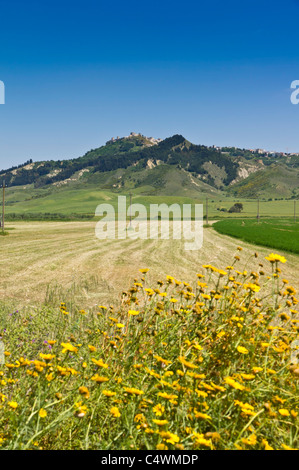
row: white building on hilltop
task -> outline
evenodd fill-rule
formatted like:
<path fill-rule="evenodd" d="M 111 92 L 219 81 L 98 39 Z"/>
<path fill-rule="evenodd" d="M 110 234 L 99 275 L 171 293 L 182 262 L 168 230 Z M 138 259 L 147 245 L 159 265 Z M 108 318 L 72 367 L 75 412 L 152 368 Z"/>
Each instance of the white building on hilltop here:
<path fill-rule="evenodd" d="M 117 138 L 113 137 L 108 141 L 107 140 L 106 145 L 109 144 L 113 143 L 119 140 L 126 139 L 130 139 L 136 137 L 141 137 L 149 141 L 153 144 L 157 144 L 161 142 L 164 139 L 158 138 L 156 139 L 152 137 L 147 137 L 143 135 L 140 133 L 131 132 L 129 136 L 119 137 L 120 136 L 115 137 Z"/>

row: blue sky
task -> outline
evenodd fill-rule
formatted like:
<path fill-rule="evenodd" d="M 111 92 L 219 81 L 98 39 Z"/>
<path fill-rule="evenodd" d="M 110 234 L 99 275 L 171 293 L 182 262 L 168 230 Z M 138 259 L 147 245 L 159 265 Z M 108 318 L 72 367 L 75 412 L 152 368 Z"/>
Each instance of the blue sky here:
<path fill-rule="evenodd" d="M 70 158 L 80 156 L 90 149 L 100 146 L 113 136 L 127 135 L 132 131 L 163 139 L 178 132 L 194 143 L 299 152 L 299 105 L 290 104 L 291 82 L 299 78 L 299 38 L 298 34 L 299 0 L 273 1 L 258 0 L 244 1 L 164 1 L 138 2 L 134 0 L 107 2 L 99 0 L 69 1 L 0 0 L 0 78 L 6 86 L 6 104 L 0 106 L 0 169 L 24 162 L 30 157 L 34 160 Z"/>

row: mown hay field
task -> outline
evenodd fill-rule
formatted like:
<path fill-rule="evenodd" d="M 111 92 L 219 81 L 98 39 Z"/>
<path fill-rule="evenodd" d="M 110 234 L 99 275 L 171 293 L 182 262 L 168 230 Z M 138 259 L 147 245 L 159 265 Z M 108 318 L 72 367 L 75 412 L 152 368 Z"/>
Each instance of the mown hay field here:
<path fill-rule="evenodd" d="M 24 305 L 38 305 L 46 300 L 48 304 L 57 305 L 63 299 L 83 307 L 92 307 L 102 303 L 114 302 L 133 280 L 139 268 L 145 266 L 150 267 L 149 278 L 153 283 L 158 278 L 169 274 L 191 282 L 201 265 L 209 263 L 218 266 L 229 265 L 236 246 L 240 245 L 243 249 L 242 265 L 249 271 L 256 269 L 252 254 L 255 248 L 251 244 L 216 233 L 212 228 L 204 228 L 203 247 L 197 251 L 185 251 L 184 243 L 179 240 L 100 240 L 95 237 L 96 222 L 16 222 L 7 224 L 9 236 L 0 237 L 0 299 L 17 307 Z M 285 268 L 290 283 L 298 289 L 298 256 L 282 250 L 278 253 L 287 256 L 288 262 Z M 255 247 L 261 258 L 268 254 L 269 248 Z"/>

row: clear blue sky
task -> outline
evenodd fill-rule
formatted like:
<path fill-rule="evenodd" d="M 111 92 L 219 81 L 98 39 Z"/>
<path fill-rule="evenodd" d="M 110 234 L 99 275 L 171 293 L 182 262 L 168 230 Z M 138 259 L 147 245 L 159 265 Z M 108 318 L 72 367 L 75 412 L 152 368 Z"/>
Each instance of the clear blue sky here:
<path fill-rule="evenodd" d="M 154 0 L 143 2 L 133 0 L 108 2 L 99 0 L 70 1 L 0 0 L 0 78 L 6 85 L 6 104 L 0 106 L 0 169 L 21 163 L 29 158 L 35 160 L 79 157 L 90 149 L 103 145 L 112 136 L 122 136 L 134 131 L 150 136 L 164 138 L 179 132 L 194 143 L 224 145 L 285 151 L 299 151 L 299 107 L 290 103 L 290 85 L 293 80 L 299 80 L 299 1 L 232 0 L 176 1 Z"/>

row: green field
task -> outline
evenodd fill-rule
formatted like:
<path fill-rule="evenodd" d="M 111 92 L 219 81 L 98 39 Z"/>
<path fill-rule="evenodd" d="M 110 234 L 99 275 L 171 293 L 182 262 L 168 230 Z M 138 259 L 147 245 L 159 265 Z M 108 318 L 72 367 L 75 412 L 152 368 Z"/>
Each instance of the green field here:
<path fill-rule="evenodd" d="M 208 212 L 209 220 L 221 218 L 254 218 L 257 213 L 257 200 L 228 196 L 218 191 L 213 194 L 205 192 L 200 188 L 195 189 L 189 185 L 183 186 L 184 181 L 174 179 L 182 176 L 177 172 L 173 171 L 167 182 L 167 190 L 161 191 L 153 186 L 151 181 L 145 181 L 146 185 L 138 188 L 134 187 L 104 189 L 102 184 L 71 185 L 63 187 L 34 188 L 31 186 L 7 188 L 5 210 L 7 220 L 60 220 L 88 218 L 93 218 L 98 204 L 109 203 L 117 210 L 118 196 L 127 196 L 127 206 L 129 206 L 129 194 L 132 193 L 132 202 L 145 205 L 148 211 L 150 204 L 165 204 L 170 205 L 176 203 L 181 204 L 203 204 L 203 213 L 206 214 L 206 205 L 208 201 Z M 292 217 L 294 210 L 294 201 L 289 199 L 266 200 L 260 199 L 259 208 L 261 217 Z M 229 209 L 238 202 L 243 204 L 243 209 L 241 213 L 229 213 Z M 0 214 L 2 211 L 2 201 L 0 201 Z"/>
<path fill-rule="evenodd" d="M 285 218 L 287 219 L 269 219 L 257 221 L 256 219 L 243 219 L 223 220 L 215 223 L 214 227 L 217 232 L 241 239 L 242 240 L 255 244 L 295 253 L 299 253 L 299 222 L 294 223 L 294 219 Z"/>

